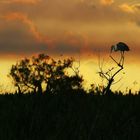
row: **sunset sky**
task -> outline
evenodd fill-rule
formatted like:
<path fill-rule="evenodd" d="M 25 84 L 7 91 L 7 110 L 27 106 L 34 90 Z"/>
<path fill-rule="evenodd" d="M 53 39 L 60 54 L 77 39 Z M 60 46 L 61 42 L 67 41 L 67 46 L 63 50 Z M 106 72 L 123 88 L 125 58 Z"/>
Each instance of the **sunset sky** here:
<path fill-rule="evenodd" d="M 140 90 L 140 54 L 139 56 L 140 48 L 140 2 L 137 0 L 0 0 L 0 84 L 6 89 L 9 84 L 7 77 L 8 72 L 12 64 L 24 57 L 29 57 L 41 53 L 45 53 L 53 57 L 60 58 L 62 54 L 65 57 L 73 56 L 77 61 L 81 60 L 81 66 L 80 68 L 81 72 L 86 79 L 85 84 L 92 82 L 98 85 L 100 81 L 97 73 L 99 70 L 98 66 L 99 54 L 102 61 L 104 60 L 104 67 L 111 67 L 114 63 L 109 59 L 109 54 L 111 45 L 121 42 L 125 42 L 130 48 L 130 52 L 126 52 L 125 59 L 125 64 L 123 74 L 120 74 L 121 81 L 114 86 L 114 90 L 124 90 L 128 87 L 136 90 Z"/>

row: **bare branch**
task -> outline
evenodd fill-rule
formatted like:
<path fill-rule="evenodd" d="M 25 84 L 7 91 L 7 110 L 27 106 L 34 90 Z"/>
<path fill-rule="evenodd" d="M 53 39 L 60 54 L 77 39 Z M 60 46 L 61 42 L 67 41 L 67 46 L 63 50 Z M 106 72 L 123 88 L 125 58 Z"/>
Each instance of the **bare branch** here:
<path fill-rule="evenodd" d="M 124 43 L 121 42 L 116 45 L 111 47 L 111 52 L 114 51 L 120 51 L 120 55 L 121 53 L 119 61 L 115 60 L 115 59 L 111 54 L 110 52 L 110 57 L 113 61 L 114 63 L 115 61 L 115 65 L 116 63 L 118 67 L 117 68 L 120 68 L 115 71 L 116 68 L 114 67 L 113 66 L 110 70 L 109 68 L 105 73 L 103 70 L 103 65 L 101 65 L 100 59 L 100 55 L 99 58 L 99 69 L 100 71 L 98 72 L 100 77 L 107 80 L 107 82 L 108 82 L 106 87 L 103 91 L 103 94 L 109 93 L 111 85 L 114 84 L 118 83 L 122 78 L 120 79 L 116 82 L 114 82 L 115 80 L 116 75 L 117 75 L 124 69 L 123 64 L 124 66 L 124 51 L 128 51 L 129 50 Z"/>

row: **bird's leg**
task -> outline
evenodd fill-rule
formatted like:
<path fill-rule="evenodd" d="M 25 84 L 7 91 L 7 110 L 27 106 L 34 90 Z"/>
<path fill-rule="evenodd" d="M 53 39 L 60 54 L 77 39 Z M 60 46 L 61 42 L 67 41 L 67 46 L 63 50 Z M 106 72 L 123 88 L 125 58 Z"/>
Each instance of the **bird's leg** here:
<path fill-rule="evenodd" d="M 122 52 L 120 52 L 120 59 L 118 65 L 119 66 L 121 66 L 122 60 Z"/>
<path fill-rule="evenodd" d="M 122 52 L 120 52 L 120 59 L 118 65 L 119 67 L 121 65 L 122 57 Z"/>
<path fill-rule="evenodd" d="M 121 56 L 118 66 L 123 67 L 124 61 L 124 51 L 121 51 Z"/>
<path fill-rule="evenodd" d="M 124 50 L 122 53 L 122 67 L 124 63 Z"/>

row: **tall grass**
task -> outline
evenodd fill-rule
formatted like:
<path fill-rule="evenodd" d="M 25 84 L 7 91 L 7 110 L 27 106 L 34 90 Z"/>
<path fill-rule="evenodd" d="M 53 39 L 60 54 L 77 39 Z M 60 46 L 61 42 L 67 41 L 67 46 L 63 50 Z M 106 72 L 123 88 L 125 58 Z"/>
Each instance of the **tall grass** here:
<path fill-rule="evenodd" d="M 77 92 L 68 94 L 66 93 L 53 95 L 49 94 L 29 94 L 17 95 L 19 94 L 0 95 L 0 140 L 136 140 L 140 139 L 139 131 L 140 129 L 140 95 L 117 95 L 103 96 L 99 95 L 87 94 Z"/>

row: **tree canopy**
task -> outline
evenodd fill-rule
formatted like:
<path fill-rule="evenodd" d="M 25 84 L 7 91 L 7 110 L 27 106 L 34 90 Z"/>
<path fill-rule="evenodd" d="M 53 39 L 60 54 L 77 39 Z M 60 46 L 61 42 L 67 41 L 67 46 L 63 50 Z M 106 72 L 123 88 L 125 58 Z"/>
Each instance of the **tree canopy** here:
<path fill-rule="evenodd" d="M 14 65 L 12 65 L 9 76 L 11 77 L 14 84 L 18 89 L 18 93 L 23 93 L 28 91 L 32 91 L 40 93 L 45 92 L 54 93 L 59 93 L 63 91 L 63 90 L 68 91 L 72 90 L 81 89 L 82 87 L 82 83 L 83 79 L 82 76 L 78 75 L 80 74 L 74 70 L 73 65 L 74 59 L 72 58 L 70 58 L 62 60 L 55 60 L 49 56 L 44 54 L 39 54 L 36 58 L 35 56 L 30 59 L 26 58 L 18 62 Z M 72 74 L 69 73 L 68 70 L 72 69 Z"/>

